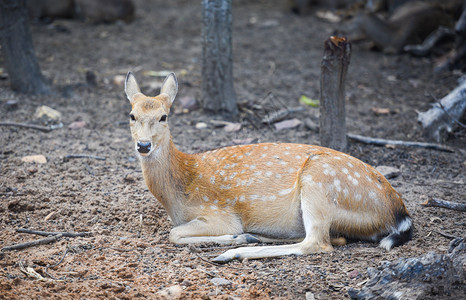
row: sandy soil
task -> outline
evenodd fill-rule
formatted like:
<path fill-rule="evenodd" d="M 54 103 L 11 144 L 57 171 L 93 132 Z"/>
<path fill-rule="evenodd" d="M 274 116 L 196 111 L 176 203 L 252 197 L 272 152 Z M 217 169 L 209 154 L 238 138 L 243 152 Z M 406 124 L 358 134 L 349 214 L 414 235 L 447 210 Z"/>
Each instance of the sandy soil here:
<path fill-rule="evenodd" d="M 63 128 L 46 133 L 22 128 L 0 126 L 0 247 L 33 240 L 41 237 L 16 232 L 17 227 L 51 231 L 92 232 L 92 236 L 61 239 L 55 243 L 0 253 L 0 298 L 108 298 L 117 299 L 154 298 L 166 293 L 184 298 L 223 299 L 248 298 L 303 298 L 309 292 L 317 299 L 346 299 L 348 287 L 359 288 L 367 278 L 366 268 L 403 257 L 413 257 L 432 251 L 444 254 L 450 240 L 439 233 L 455 236 L 465 236 L 465 214 L 438 208 L 426 208 L 419 205 L 429 197 L 465 203 L 466 156 L 460 149 L 452 153 L 400 147 L 378 147 L 355 143 L 349 145 L 348 153 L 375 166 L 385 165 L 400 168 L 400 176 L 389 180 L 403 196 L 416 225 L 414 240 L 387 253 L 371 243 L 359 242 L 336 248 L 333 253 L 235 262 L 222 266 L 211 264 L 210 259 L 226 249 L 217 245 L 177 246 L 167 241 L 171 225 L 167 214 L 146 188 L 130 138 L 128 122 L 129 102 L 125 99 L 121 82 L 115 82 L 115 77 L 133 69 L 145 93 L 154 94 L 164 78 L 151 76 L 146 71 L 174 71 L 179 75 L 180 89 L 178 98 L 199 98 L 201 78 L 200 3 L 191 1 L 147 1 L 137 0 L 137 19 L 129 24 L 88 24 L 72 20 L 60 20 L 48 25 L 36 24 L 31 25 L 37 54 L 43 72 L 60 92 L 53 97 L 34 97 L 11 92 L 7 80 L 0 80 L 0 101 L 17 100 L 18 106 L 11 110 L 2 104 L 0 116 L 3 121 L 45 124 L 33 117 L 38 106 L 47 105 L 61 112 Z M 260 115 L 277 110 L 282 104 L 297 108 L 301 94 L 318 99 L 320 68 L 324 41 L 339 26 L 320 20 L 312 15 L 298 17 L 287 11 L 283 1 L 234 1 L 234 66 L 235 86 L 241 106 L 253 109 Z M 355 45 L 347 80 L 347 122 L 349 132 L 380 138 L 425 141 L 415 112 L 427 110 L 433 102 L 431 95 L 441 98 L 457 85 L 460 71 L 435 76 L 431 70 L 436 57 L 418 58 L 369 52 Z M 318 134 L 304 126 L 280 131 L 242 116 L 243 129 L 229 133 L 209 121 L 220 118 L 195 111 L 173 114 L 169 120 L 175 143 L 182 151 L 195 152 L 232 144 L 234 140 L 250 139 L 254 142 L 278 141 L 318 144 Z M 447 142 L 449 146 L 464 150 L 466 135 L 465 129 L 454 132 Z M 318 108 L 306 107 L 296 118 L 318 120 Z M 22 162 L 21 158 L 29 155 L 44 155 L 48 161 L 43 164 Z M 45 280 L 32 279 L 19 269 L 28 266 L 43 276 Z M 106 159 L 63 159 L 68 154 L 96 155 Z M 86 71 L 96 74 L 97 84 L 94 88 L 85 84 Z M 391 114 L 376 115 L 371 108 L 388 108 Z M 84 121 L 86 126 L 72 129 L 76 121 Z M 196 129 L 197 122 L 207 123 L 207 129 Z M 458 288 L 451 297 L 464 296 Z M 431 295 L 439 299 L 446 295 Z"/>

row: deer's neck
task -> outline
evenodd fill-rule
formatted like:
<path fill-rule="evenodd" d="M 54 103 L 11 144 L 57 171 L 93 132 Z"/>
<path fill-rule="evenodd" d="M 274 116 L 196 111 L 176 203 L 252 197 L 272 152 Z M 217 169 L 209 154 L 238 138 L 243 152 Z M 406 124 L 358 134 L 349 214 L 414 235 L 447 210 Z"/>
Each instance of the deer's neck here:
<path fill-rule="evenodd" d="M 141 163 L 144 179 L 150 191 L 164 207 L 175 225 L 177 225 L 185 221 L 185 216 L 183 212 L 183 203 L 186 197 L 185 193 L 185 189 L 189 172 L 185 170 L 185 161 L 189 160 L 191 155 L 182 152 L 177 149 L 173 143 L 171 137 L 167 142 L 148 157 L 142 157 Z"/>

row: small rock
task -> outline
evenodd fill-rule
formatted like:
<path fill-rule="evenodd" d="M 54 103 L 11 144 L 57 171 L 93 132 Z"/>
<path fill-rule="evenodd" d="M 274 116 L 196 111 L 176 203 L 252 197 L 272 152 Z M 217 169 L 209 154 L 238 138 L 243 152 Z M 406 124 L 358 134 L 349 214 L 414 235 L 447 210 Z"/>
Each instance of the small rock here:
<path fill-rule="evenodd" d="M 157 294 L 166 299 L 179 299 L 181 296 L 182 291 L 182 287 L 180 285 L 176 285 L 167 288 L 159 292 Z"/>
<path fill-rule="evenodd" d="M 47 106 L 41 106 L 36 109 L 35 116 L 36 119 L 41 119 L 42 117 L 46 117 L 55 121 L 60 121 L 62 116 L 60 112 Z"/>
<path fill-rule="evenodd" d="M 300 125 L 301 123 L 301 121 L 295 118 L 294 119 L 286 120 L 279 122 L 275 123 L 274 125 L 277 131 L 285 129 L 289 129 L 294 128 Z"/>
<path fill-rule="evenodd" d="M 67 127 L 70 129 L 78 129 L 82 128 L 86 126 L 86 122 L 84 121 L 75 121 L 77 122 L 73 122 Z"/>
<path fill-rule="evenodd" d="M 311 292 L 306 292 L 305 297 L 306 300 L 315 300 L 315 297 L 313 293 Z"/>
<path fill-rule="evenodd" d="M 244 139 L 233 139 L 232 141 L 233 145 L 240 145 L 251 144 L 258 141 L 258 139 L 254 138 L 246 138 Z"/>
<path fill-rule="evenodd" d="M 353 279 L 357 277 L 358 277 L 359 273 L 359 271 L 355 270 L 352 271 L 348 273 L 348 277 L 351 279 Z"/>
<path fill-rule="evenodd" d="M 228 280 L 223 278 L 217 277 L 215 277 L 210 280 L 214 285 L 219 286 L 226 285 L 230 285 L 232 284 L 231 281 Z"/>
<path fill-rule="evenodd" d="M 34 174 L 38 172 L 38 169 L 34 167 L 30 167 L 32 168 L 28 168 L 27 170 L 30 174 Z"/>
<path fill-rule="evenodd" d="M 203 122 L 200 122 L 198 123 L 194 126 L 198 129 L 203 129 L 207 128 L 207 124 Z"/>
<path fill-rule="evenodd" d="M 42 155 L 34 155 L 30 156 L 25 156 L 21 158 L 22 161 L 28 163 L 36 163 L 45 164 L 47 161 L 46 157 Z"/>
<path fill-rule="evenodd" d="M 400 171 L 398 168 L 387 166 L 377 166 L 376 169 L 378 171 L 382 174 L 385 178 L 390 179 L 398 177 L 400 175 Z"/>

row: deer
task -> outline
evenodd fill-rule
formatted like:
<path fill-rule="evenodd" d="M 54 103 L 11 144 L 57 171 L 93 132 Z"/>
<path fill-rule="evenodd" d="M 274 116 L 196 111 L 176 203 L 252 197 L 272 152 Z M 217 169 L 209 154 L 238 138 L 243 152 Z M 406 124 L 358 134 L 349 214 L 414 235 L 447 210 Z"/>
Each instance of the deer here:
<path fill-rule="evenodd" d="M 169 241 L 175 244 L 213 243 L 236 246 L 213 259 L 217 263 L 226 263 L 233 260 L 270 258 L 291 255 L 305 255 L 332 251 L 334 246 L 346 244 L 347 239 L 378 242 L 381 248 L 388 250 L 406 243 L 412 238 L 413 223 L 401 196 L 377 170 L 356 158 L 341 152 L 320 146 L 286 143 L 263 143 L 230 146 L 194 154 L 190 154 L 179 151 L 173 142 L 168 123 L 168 116 L 178 91 L 178 83 L 174 72 L 166 77 L 157 96 L 151 97 L 142 93 L 133 74 L 128 72 L 125 82 L 125 92 L 132 108 L 130 115 L 130 129 L 136 153 L 140 161 L 143 177 L 149 190 L 167 212 L 174 226 L 169 233 Z M 260 243 L 265 246 L 246 246 L 251 243 Z"/>

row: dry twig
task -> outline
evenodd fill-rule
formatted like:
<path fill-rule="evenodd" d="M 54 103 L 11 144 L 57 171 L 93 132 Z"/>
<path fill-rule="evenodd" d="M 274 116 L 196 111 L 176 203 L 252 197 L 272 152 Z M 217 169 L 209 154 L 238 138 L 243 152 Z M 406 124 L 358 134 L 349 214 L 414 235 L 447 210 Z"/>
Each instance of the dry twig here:
<path fill-rule="evenodd" d="M 104 157 L 96 156 L 92 155 L 80 154 L 69 154 L 65 156 L 64 159 L 66 161 L 70 159 L 79 158 L 95 159 L 98 160 L 106 160 L 106 158 Z"/>
<path fill-rule="evenodd" d="M 78 233 L 68 232 L 52 232 L 40 231 L 22 228 L 18 228 L 16 231 L 20 233 L 34 234 L 44 236 L 53 236 L 61 234 L 62 236 L 69 237 L 82 237 L 91 235 L 91 232 L 82 232 Z"/>
<path fill-rule="evenodd" d="M 0 126 L 9 126 L 26 128 L 38 130 L 44 132 L 49 132 L 53 130 L 52 128 L 44 126 L 29 124 L 22 123 L 8 122 L 0 122 Z"/>
<path fill-rule="evenodd" d="M 453 202 L 443 200 L 434 198 L 428 198 L 425 202 L 420 205 L 422 205 L 426 207 L 439 207 L 453 210 L 465 212 L 466 210 L 466 204 Z"/>
<path fill-rule="evenodd" d="M 23 243 L 3 247 L 0 251 L 5 251 L 18 250 L 39 245 L 42 245 L 50 243 L 57 241 L 64 236 L 62 234 L 58 234 L 45 238 L 41 239 Z"/>
<path fill-rule="evenodd" d="M 431 149 L 436 150 L 448 152 L 456 152 L 453 148 L 446 146 L 432 143 L 416 142 L 410 141 L 390 140 L 374 138 L 348 133 L 347 136 L 351 139 L 359 142 L 381 146 L 393 145 L 398 146 L 414 147 L 421 148 Z"/>

